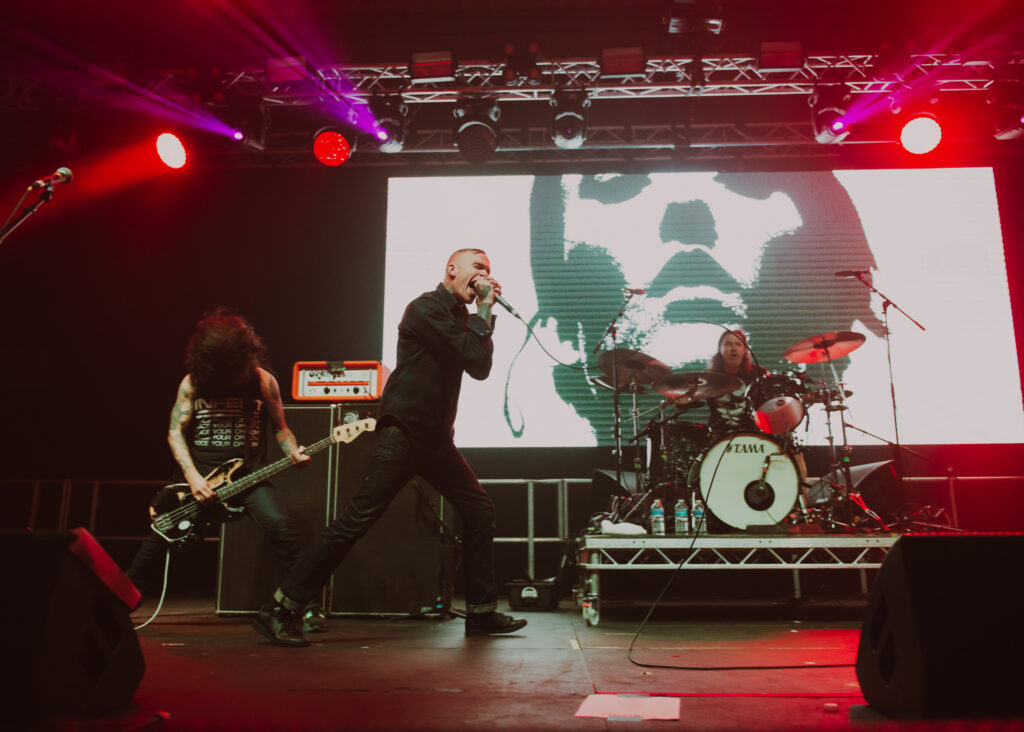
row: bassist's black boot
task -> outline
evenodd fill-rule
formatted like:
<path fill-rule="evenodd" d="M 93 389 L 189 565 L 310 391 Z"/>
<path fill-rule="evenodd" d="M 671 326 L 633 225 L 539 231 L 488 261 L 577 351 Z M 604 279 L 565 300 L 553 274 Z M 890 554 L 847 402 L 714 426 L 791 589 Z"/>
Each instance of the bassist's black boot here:
<path fill-rule="evenodd" d="M 302 617 L 300 613 L 289 610 L 279 603 L 264 604 L 253 622 L 253 628 L 266 638 L 274 645 L 288 647 L 302 647 L 309 646 L 309 642 L 302 634 Z"/>

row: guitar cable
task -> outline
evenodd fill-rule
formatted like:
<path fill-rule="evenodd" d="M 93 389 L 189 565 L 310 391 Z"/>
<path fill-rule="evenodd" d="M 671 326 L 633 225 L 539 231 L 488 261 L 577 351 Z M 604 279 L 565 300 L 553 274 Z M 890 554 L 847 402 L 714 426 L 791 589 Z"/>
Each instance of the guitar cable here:
<path fill-rule="evenodd" d="M 133 626 L 133 630 L 138 631 L 144 628 L 156 618 L 160 612 L 165 599 L 168 585 L 170 558 L 171 553 L 169 545 L 165 550 L 165 562 L 162 586 L 160 597 L 157 605 L 152 615 L 144 622 L 137 626 Z"/>

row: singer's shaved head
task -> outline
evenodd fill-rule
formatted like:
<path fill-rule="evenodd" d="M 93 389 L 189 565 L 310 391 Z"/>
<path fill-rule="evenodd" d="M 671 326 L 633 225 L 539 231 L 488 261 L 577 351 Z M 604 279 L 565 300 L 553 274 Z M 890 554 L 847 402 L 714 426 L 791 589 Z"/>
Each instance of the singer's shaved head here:
<path fill-rule="evenodd" d="M 474 280 L 481 275 L 490 275 L 490 260 L 482 249 L 468 248 L 458 250 L 451 255 L 445 267 L 445 275 L 442 284 L 449 292 L 453 293 L 460 302 L 471 303 L 476 297 L 476 293 L 473 287 Z"/>

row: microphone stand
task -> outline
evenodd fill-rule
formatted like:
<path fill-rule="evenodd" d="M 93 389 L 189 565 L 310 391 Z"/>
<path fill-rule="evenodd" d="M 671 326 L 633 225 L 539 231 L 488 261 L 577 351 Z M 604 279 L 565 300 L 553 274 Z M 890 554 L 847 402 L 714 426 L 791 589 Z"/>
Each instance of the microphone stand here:
<path fill-rule="evenodd" d="M 32 204 L 26 206 L 14 220 L 7 222 L 0 231 L 0 243 L 1 245 L 8 235 L 12 232 L 42 205 L 52 199 L 55 187 L 51 184 L 45 187 L 38 200 Z"/>
<path fill-rule="evenodd" d="M 894 460 L 898 475 L 903 476 L 901 457 L 901 444 L 899 435 L 897 405 L 893 368 L 891 345 L 891 333 L 888 314 L 890 306 L 903 314 L 908 320 L 922 330 L 926 330 L 924 326 L 916 320 L 884 294 L 874 287 L 873 283 L 866 279 L 863 272 L 856 272 L 855 277 L 872 292 L 878 295 L 883 300 L 883 320 L 890 384 L 890 393 L 894 423 Z"/>

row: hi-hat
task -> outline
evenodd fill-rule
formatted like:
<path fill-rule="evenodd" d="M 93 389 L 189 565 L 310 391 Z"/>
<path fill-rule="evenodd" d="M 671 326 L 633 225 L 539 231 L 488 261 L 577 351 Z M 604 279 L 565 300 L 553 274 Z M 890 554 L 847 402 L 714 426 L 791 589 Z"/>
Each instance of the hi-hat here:
<path fill-rule="evenodd" d="M 795 363 L 819 363 L 840 358 L 847 355 L 861 346 L 867 337 L 853 331 L 823 333 L 797 342 L 785 351 L 784 356 L 788 361 Z"/>
<path fill-rule="evenodd" d="M 677 404 L 684 404 L 689 402 L 718 397 L 740 389 L 744 383 L 737 377 L 729 374 L 717 372 L 682 372 L 672 374 L 654 383 L 654 390 Z"/>
<path fill-rule="evenodd" d="M 656 359 L 641 352 L 627 349 L 616 349 L 603 352 L 598 359 L 598 366 L 605 375 L 614 380 L 615 384 L 620 391 L 630 391 L 630 385 L 649 385 L 671 374 L 669 367 Z"/>

